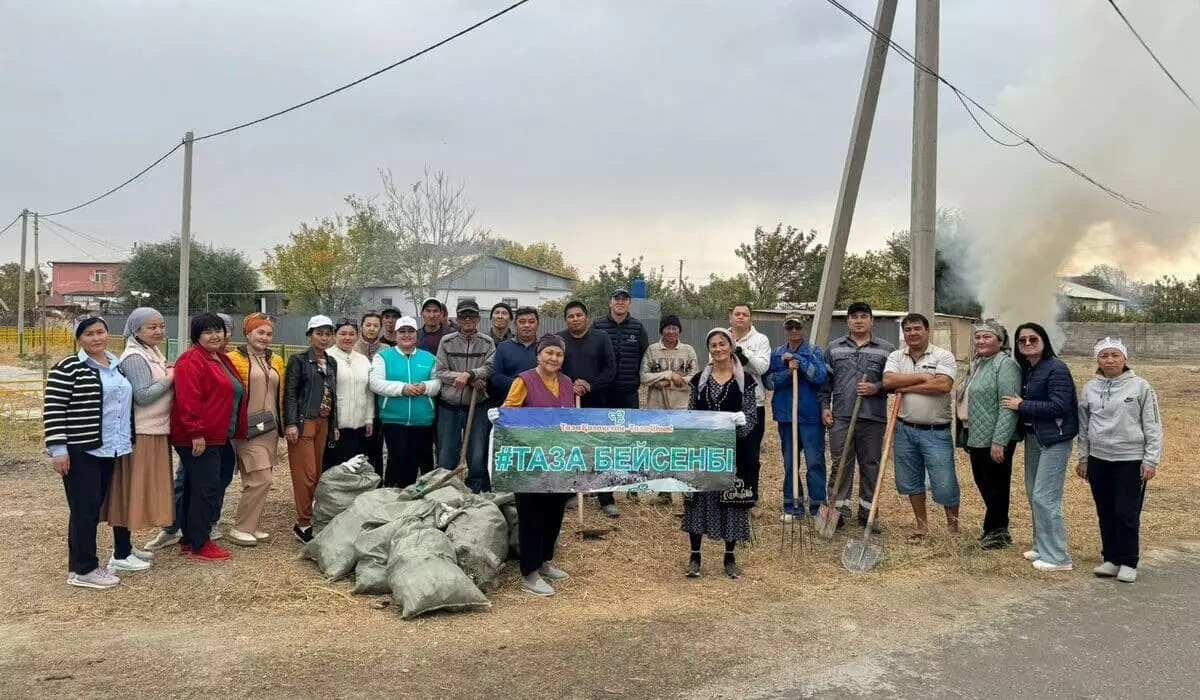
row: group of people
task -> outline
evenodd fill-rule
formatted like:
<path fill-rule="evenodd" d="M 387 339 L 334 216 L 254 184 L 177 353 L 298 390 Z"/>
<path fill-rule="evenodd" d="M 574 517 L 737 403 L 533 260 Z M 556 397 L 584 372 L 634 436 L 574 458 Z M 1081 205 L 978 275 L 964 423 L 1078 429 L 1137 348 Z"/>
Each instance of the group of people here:
<path fill-rule="evenodd" d="M 293 536 L 310 541 L 314 491 L 322 470 L 361 454 L 377 469 L 385 486 L 404 487 L 435 466 L 452 468 L 465 460 L 467 485 L 476 492 L 490 490 L 487 447 L 490 421 L 470 416 L 503 407 L 645 408 L 728 412 L 736 425 L 736 481 L 729 491 L 685 495 L 682 529 L 689 534 L 688 577 L 700 576 L 703 538 L 724 542 L 723 573 L 737 579 L 736 544 L 750 538 L 750 511 L 758 502 L 766 391 L 771 390 L 784 467 L 782 521 L 814 515 L 828 501 L 850 520 L 855 466 L 859 477 L 858 521 L 865 525 L 874 494 L 888 418 L 887 394 L 896 393 L 900 406 L 895 438 L 895 487 L 910 500 L 917 524 L 910 540 L 920 542 L 928 534 L 926 492 L 945 510 L 949 531 L 959 530 L 959 488 L 954 466 L 954 442 L 967 451 L 985 507 L 982 547 L 1008 548 L 1009 493 L 1015 444 L 1025 441 L 1026 484 L 1034 520 L 1034 547 L 1025 555 L 1042 571 L 1070 570 L 1062 512 L 1063 485 L 1072 442 L 1078 436 L 1081 474 L 1092 486 L 1101 526 L 1104 561 L 1096 575 L 1136 579 L 1139 516 L 1145 481 L 1153 477 L 1161 449 L 1161 425 L 1153 390 L 1124 364 L 1128 352 L 1118 339 L 1097 344 L 1098 374 L 1077 401 L 1073 380 L 1040 325 L 1024 324 L 1017 329 L 1017 353 L 1010 354 L 1006 329 L 992 319 L 975 325 L 971 369 L 955 390 L 956 363 L 952 353 L 929 343 L 929 320 L 913 313 L 902 319 L 903 349 L 873 334 L 873 310 L 862 302 L 847 308 L 848 334 L 818 349 L 805 338 L 805 318 L 797 314 L 785 318 L 786 341 L 776 349 L 753 325 L 749 305 L 734 306 L 728 326 L 707 332 L 705 362 L 684 342 L 679 318 L 664 315 L 653 345 L 641 321 L 630 314 L 630 293 L 621 287 L 611 294 L 608 313 L 593 322 L 583 301 L 570 301 L 564 309 L 565 331 L 542 336 L 537 309 L 496 304 L 485 333 L 478 304 L 460 300 L 452 324 L 445 304 L 433 297 L 422 302 L 420 322 L 394 308 L 336 321 L 318 314 L 308 321 L 308 349 L 284 359 L 272 350 L 274 320 L 254 313 L 243 320 L 244 344 L 231 349 L 230 318 L 206 313 L 191 319 L 191 346 L 170 364 L 161 352 L 166 330 L 160 312 L 142 307 L 129 315 L 121 358 L 108 352 L 108 323 L 100 316 L 79 317 L 74 328 L 80 351 L 56 364 L 48 378 L 45 402 L 46 443 L 70 505 L 68 584 L 101 589 L 118 585 L 117 573 L 148 569 L 156 552 L 174 545 L 196 562 L 229 558 L 217 538 L 248 547 L 271 538 L 260 523 L 281 436 L 286 442 L 296 515 Z M 553 595 L 552 583 L 568 577 L 553 561 L 566 500 L 561 494 L 518 494 L 522 587 L 535 595 Z M 225 492 L 237 470 L 242 490 L 234 525 L 226 534 L 217 529 Z M 99 565 L 95 532 L 101 521 L 113 526 L 114 550 L 106 566 Z M 795 451 L 804 454 L 809 511 L 792 480 Z M 142 550 L 132 546 L 130 530 L 154 526 L 163 528 Z M 620 516 L 612 493 L 597 496 L 605 516 Z M 827 479 L 824 442 L 828 430 L 833 468 Z M 180 459 L 172 479 L 172 448 Z"/>

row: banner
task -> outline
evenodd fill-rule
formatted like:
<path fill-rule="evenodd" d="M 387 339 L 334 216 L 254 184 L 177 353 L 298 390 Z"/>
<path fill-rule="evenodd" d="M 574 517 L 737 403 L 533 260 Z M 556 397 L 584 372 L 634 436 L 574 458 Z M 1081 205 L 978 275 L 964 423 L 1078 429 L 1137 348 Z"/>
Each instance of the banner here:
<path fill-rule="evenodd" d="M 733 487 L 735 476 L 735 428 L 731 414 L 703 411 L 608 409 L 502 408 L 493 427 L 489 451 L 492 486 L 495 491 L 561 493 L 617 491 L 668 492 L 723 491 Z"/>

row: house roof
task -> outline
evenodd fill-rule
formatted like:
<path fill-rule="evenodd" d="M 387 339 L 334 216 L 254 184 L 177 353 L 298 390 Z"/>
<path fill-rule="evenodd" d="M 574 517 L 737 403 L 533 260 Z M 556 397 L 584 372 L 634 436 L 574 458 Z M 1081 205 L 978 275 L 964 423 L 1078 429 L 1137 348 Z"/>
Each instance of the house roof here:
<path fill-rule="evenodd" d="M 506 264 L 534 271 L 543 274 L 549 275 L 564 280 L 573 281 L 574 278 L 555 272 L 536 267 L 522 263 L 500 256 L 492 254 L 481 255 L 471 260 L 459 268 L 447 274 L 441 279 L 437 281 L 437 285 L 441 286 L 443 282 L 453 282 L 456 278 L 461 276 L 460 273 L 479 263 L 482 259 L 490 258 Z"/>
<path fill-rule="evenodd" d="M 1080 299 L 1109 301 L 1126 302 L 1129 299 L 1115 295 L 1078 284 L 1067 280 L 1059 279 L 1058 284 L 1057 293 L 1065 296 L 1069 298 Z"/>
<path fill-rule="evenodd" d="M 52 267 L 58 265 L 85 265 L 89 266 L 104 265 L 116 265 L 118 266 L 124 263 L 117 261 L 76 261 L 62 260 L 60 261 L 47 261 L 46 264 Z"/>

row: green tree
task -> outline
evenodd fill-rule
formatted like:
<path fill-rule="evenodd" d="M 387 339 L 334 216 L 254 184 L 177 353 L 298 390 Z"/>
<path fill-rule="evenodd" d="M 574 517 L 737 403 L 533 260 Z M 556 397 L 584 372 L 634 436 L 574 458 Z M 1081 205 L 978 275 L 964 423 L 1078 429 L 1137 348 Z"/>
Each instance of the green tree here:
<path fill-rule="evenodd" d="M 1200 274 L 1190 281 L 1181 280 L 1173 276 L 1164 276 L 1147 287 L 1142 311 L 1147 321 L 1157 323 L 1200 323 Z"/>
<path fill-rule="evenodd" d="M 368 283 L 373 249 L 371 236 L 378 230 L 354 226 L 355 218 L 350 218 L 351 226 L 340 216 L 333 216 L 311 225 L 304 223 L 290 234 L 288 241 L 267 251 L 263 269 L 277 287 L 287 294 L 289 311 L 312 313 L 338 314 L 356 311 L 361 304 L 361 289 Z"/>
<path fill-rule="evenodd" d="M 192 312 L 207 309 L 239 313 L 255 309 L 256 303 L 253 294 L 258 286 L 258 274 L 242 252 L 228 248 L 218 248 L 192 240 L 190 248 L 190 283 L 188 304 Z M 148 294 L 143 302 L 166 313 L 177 309 L 179 298 L 180 239 L 176 237 L 161 242 L 137 245 L 131 258 L 121 266 L 118 283 L 120 293 L 128 298 L 133 290 Z"/>
<path fill-rule="evenodd" d="M 16 262 L 11 262 L 0 265 L 0 307 L 15 314 L 18 309 L 19 303 L 20 264 Z M 36 308 L 35 287 L 37 276 L 33 269 L 26 269 L 25 274 L 25 307 L 27 311 Z M 42 281 L 44 290 L 47 280 L 43 274 Z"/>
<path fill-rule="evenodd" d="M 579 279 L 578 269 L 567 262 L 562 251 L 553 243 L 539 241 L 527 244 L 523 244 L 505 239 L 496 239 L 496 256 L 541 270 L 558 274 L 575 279 Z"/>
<path fill-rule="evenodd" d="M 815 230 L 804 232 L 794 227 L 778 224 L 773 231 L 766 231 L 760 226 L 755 229 L 753 243 L 742 243 L 735 249 L 735 255 L 745 263 L 747 275 L 755 290 L 754 307 L 776 307 L 781 301 L 794 302 L 812 302 L 817 298 L 824 264 L 825 246 L 813 243 L 817 235 Z"/>
<path fill-rule="evenodd" d="M 886 250 L 871 250 L 864 253 L 847 255 L 844 262 L 837 304 L 838 308 L 846 308 L 849 304 L 861 301 L 870 304 L 874 309 L 885 310 L 905 310 L 907 305 L 907 293 L 901 293 L 895 281 L 897 272 L 892 258 Z"/>
<path fill-rule="evenodd" d="M 622 255 L 618 254 L 609 264 L 601 265 L 597 273 L 584 280 L 577 280 L 572 286 L 571 299 L 583 301 L 593 318 L 607 314 L 612 291 L 619 287 L 630 288 L 634 279 L 642 278 L 647 282 L 647 297 L 660 301 L 662 314 L 692 315 L 696 312 L 674 281 L 666 281 L 661 273 L 653 269 L 643 270 L 643 258 L 639 256 L 630 263 L 625 262 Z M 547 315 L 560 314 L 565 304 L 565 300 L 545 303 L 540 310 Z"/>
<path fill-rule="evenodd" d="M 696 317 L 702 318 L 723 319 L 727 318 L 733 306 L 740 303 L 750 303 L 755 297 L 755 291 L 748 275 L 744 273 L 735 276 L 725 278 L 710 274 L 709 281 L 694 291 L 689 287 L 687 295 Z"/>

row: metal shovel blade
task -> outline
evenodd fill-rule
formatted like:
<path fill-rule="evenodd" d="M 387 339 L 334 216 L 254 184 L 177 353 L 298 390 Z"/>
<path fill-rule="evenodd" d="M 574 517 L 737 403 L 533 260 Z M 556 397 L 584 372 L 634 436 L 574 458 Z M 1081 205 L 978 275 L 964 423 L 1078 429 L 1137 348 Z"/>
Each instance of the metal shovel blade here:
<path fill-rule="evenodd" d="M 828 540 L 832 539 L 836 532 L 838 523 L 840 518 L 840 514 L 837 509 L 830 506 L 821 506 L 818 512 L 816 519 L 815 527 L 817 535 L 823 539 Z"/>
<path fill-rule="evenodd" d="M 883 557 L 883 551 L 881 546 L 864 541 L 855 540 L 846 543 L 842 551 L 841 560 L 844 568 L 853 573 L 861 573 L 871 570 Z"/>

